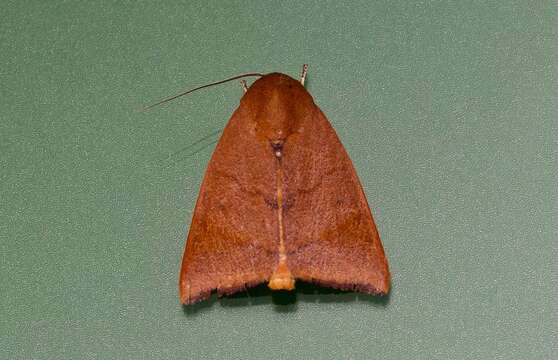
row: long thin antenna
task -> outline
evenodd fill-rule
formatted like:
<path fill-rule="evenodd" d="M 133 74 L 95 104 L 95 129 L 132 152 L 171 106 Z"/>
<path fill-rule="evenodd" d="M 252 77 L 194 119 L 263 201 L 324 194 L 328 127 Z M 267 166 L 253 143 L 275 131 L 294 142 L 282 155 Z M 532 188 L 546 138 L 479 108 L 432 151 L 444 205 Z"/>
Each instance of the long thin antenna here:
<path fill-rule="evenodd" d="M 203 85 L 186 91 L 176 95 L 164 99 L 158 102 L 143 108 L 142 111 L 145 111 L 157 106 L 173 100 L 177 98 L 188 94 L 201 89 L 212 86 L 221 84 L 227 82 L 246 77 L 254 77 L 256 76 L 261 77 L 265 74 L 257 73 L 246 73 L 229 78 L 208 84 Z"/>

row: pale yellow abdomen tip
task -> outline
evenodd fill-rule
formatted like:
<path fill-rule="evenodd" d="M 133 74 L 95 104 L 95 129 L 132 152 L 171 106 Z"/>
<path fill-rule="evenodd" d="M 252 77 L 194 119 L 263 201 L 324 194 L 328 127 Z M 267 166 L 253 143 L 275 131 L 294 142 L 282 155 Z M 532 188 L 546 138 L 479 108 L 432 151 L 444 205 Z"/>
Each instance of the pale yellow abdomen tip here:
<path fill-rule="evenodd" d="M 284 261 L 280 261 L 268 284 L 268 287 L 273 290 L 294 290 L 295 286 L 295 281 L 285 262 Z"/>

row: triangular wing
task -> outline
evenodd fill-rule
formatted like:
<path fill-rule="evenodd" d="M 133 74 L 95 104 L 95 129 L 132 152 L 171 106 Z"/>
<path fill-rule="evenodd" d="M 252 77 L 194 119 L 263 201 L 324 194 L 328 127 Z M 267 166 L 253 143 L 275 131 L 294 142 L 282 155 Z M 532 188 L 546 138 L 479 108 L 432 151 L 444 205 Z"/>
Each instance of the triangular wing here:
<path fill-rule="evenodd" d="M 277 220 L 272 204 L 275 198 L 274 189 L 275 181 L 274 160 L 268 144 L 257 141 L 254 135 L 253 122 L 245 121 L 252 116 L 245 107 L 238 107 L 225 128 L 208 165 L 194 213 L 188 236 L 180 274 L 179 286 L 181 302 L 187 304 L 208 298 L 212 290 L 217 290 L 221 294 L 229 294 L 268 280 L 277 262 Z"/>
<path fill-rule="evenodd" d="M 285 227 L 285 245 L 288 265 L 294 277 L 298 279 L 340 289 L 387 295 L 390 285 L 390 276 L 382 245 L 364 193 L 352 163 L 334 130 L 320 109 L 315 107 L 314 114 L 306 120 L 297 134 L 293 134 L 285 143 L 283 162 L 284 171 L 285 205 L 283 214 Z"/>

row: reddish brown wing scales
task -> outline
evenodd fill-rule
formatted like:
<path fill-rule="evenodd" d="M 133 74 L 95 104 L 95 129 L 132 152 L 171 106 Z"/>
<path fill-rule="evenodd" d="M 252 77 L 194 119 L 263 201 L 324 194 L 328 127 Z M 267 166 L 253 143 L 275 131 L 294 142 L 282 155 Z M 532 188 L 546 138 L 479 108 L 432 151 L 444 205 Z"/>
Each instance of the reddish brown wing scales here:
<path fill-rule="evenodd" d="M 246 120 L 250 115 L 245 107 L 239 107 L 227 125 L 210 161 L 203 181 L 190 228 L 182 263 L 179 286 L 181 302 L 187 304 L 202 300 L 208 297 L 213 289 L 222 294 L 232 293 L 268 280 L 275 266 L 277 249 L 276 242 L 278 228 L 274 208 L 267 203 L 274 201 L 275 174 L 273 170 L 273 155 L 254 136 L 252 122 Z"/>
<path fill-rule="evenodd" d="M 321 111 L 316 106 L 312 116 L 305 121 L 298 135 L 286 142 L 283 160 L 284 168 L 287 206 L 284 210 L 285 235 L 288 264 L 295 278 L 336 288 L 378 294 L 387 294 L 390 286 L 390 277 L 387 263 L 379 236 L 357 175 L 351 161 L 330 124 Z"/>
<path fill-rule="evenodd" d="M 226 127 L 209 164 L 200 191 L 188 237 L 180 275 L 180 299 L 187 304 L 207 298 L 214 289 L 221 294 L 232 293 L 263 282 L 268 282 L 269 288 L 291 290 L 296 279 L 342 289 L 348 289 L 369 293 L 386 294 L 389 290 L 390 282 L 388 266 L 378 234 L 365 197 L 352 163 L 329 122 L 314 104 L 310 95 L 299 82 L 283 74 L 269 74 L 256 81 L 247 92 Z"/>

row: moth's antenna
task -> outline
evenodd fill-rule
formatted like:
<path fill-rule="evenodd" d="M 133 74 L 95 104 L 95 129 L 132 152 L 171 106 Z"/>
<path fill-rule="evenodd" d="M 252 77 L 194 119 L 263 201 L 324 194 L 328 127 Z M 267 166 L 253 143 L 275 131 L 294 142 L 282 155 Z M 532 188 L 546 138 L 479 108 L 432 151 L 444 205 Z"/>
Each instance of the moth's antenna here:
<path fill-rule="evenodd" d="M 303 64 L 301 75 L 300 83 L 304 86 L 307 74 L 308 68 L 308 64 Z"/>
<path fill-rule="evenodd" d="M 243 79 L 241 80 L 240 81 L 241 85 L 244 91 L 245 94 L 248 90 L 248 87 L 247 82 Z"/>
<path fill-rule="evenodd" d="M 186 91 L 168 98 L 166 98 L 158 102 L 143 108 L 142 111 L 145 111 L 157 106 L 173 100 L 177 98 L 188 94 L 201 89 L 231 81 L 242 78 L 247 77 L 254 77 L 256 76 L 261 77 L 265 74 L 257 73 L 247 73 L 239 75 L 219 81 L 203 85 Z"/>

